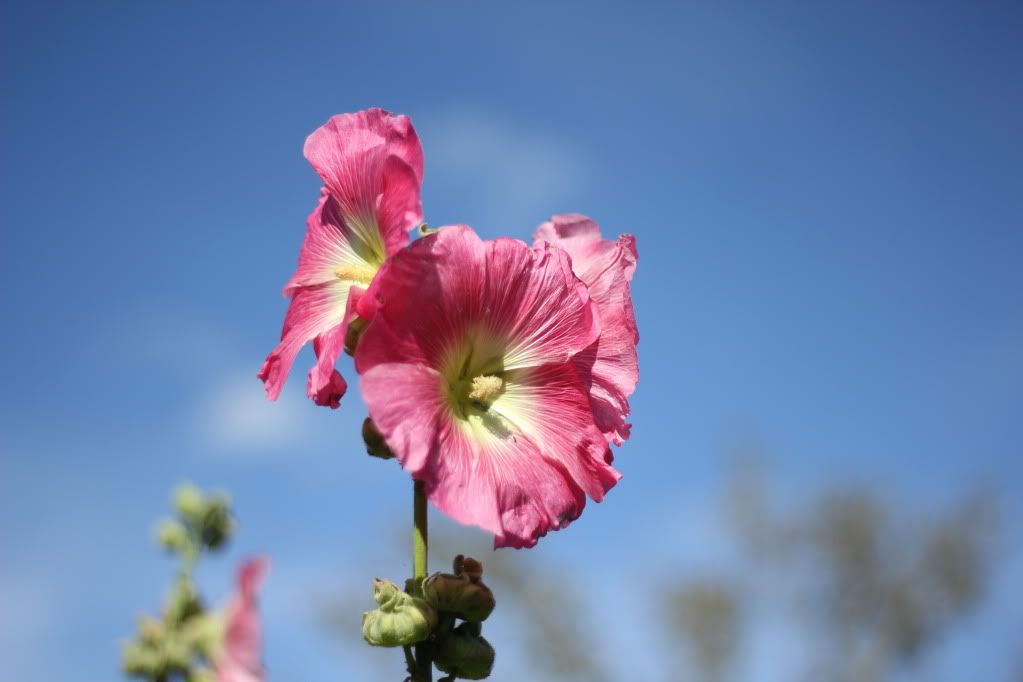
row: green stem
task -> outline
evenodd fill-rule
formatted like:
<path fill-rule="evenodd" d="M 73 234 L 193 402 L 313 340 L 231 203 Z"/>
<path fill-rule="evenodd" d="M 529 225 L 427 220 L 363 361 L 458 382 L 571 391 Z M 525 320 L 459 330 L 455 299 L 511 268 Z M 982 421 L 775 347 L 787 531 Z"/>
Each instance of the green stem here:
<path fill-rule="evenodd" d="M 413 544 L 413 567 L 414 589 L 417 594 L 421 594 L 421 583 L 427 574 L 428 546 L 428 510 L 424 483 L 420 481 L 414 481 L 414 521 Z M 429 640 L 416 645 L 415 657 L 416 663 L 416 670 L 413 678 L 415 682 L 432 682 L 432 659 Z"/>

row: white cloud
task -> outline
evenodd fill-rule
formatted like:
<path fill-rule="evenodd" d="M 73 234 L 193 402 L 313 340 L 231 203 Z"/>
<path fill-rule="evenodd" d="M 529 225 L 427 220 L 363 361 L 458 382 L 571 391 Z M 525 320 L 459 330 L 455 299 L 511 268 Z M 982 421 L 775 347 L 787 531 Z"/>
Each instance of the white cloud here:
<path fill-rule="evenodd" d="M 457 197 L 458 207 L 432 219 L 450 223 L 472 220 L 481 223 L 473 226 L 489 232 L 499 230 L 525 237 L 552 212 L 571 212 L 574 207 L 567 205 L 585 185 L 586 165 L 580 153 L 564 140 L 541 130 L 530 129 L 468 108 L 416 119 L 427 155 L 428 191 L 438 191 L 441 195 Z"/>
<path fill-rule="evenodd" d="M 301 410 L 309 405 L 291 400 L 282 399 L 276 402 L 269 402 L 265 397 L 263 389 L 252 373 L 229 376 L 211 386 L 205 398 L 200 401 L 197 417 L 200 436 L 213 449 L 227 453 L 250 453 L 292 447 L 303 437 L 305 416 Z"/>
<path fill-rule="evenodd" d="M 60 608 L 53 585 L 42 581 L 5 576 L 0 579 L 0 636 L 0 678 L 28 680 L 38 673 L 38 665 L 47 655 L 47 642 L 51 645 L 54 638 L 54 629 L 60 618 Z"/>

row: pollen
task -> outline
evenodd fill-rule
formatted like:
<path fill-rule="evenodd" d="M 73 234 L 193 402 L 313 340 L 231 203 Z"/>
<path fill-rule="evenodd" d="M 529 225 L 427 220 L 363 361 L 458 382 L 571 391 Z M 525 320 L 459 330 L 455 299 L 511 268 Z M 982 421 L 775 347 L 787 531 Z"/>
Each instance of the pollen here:
<path fill-rule="evenodd" d="M 470 400 L 476 401 L 487 404 L 494 400 L 502 390 L 504 382 L 500 377 L 491 375 L 481 375 L 473 378 L 471 388 L 468 396 Z"/>
<path fill-rule="evenodd" d="M 372 281 L 376 273 L 376 269 L 366 265 L 358 264 L 354 265 L 350 264 L 342 264 L 335 268 L 334 274 L 339 280 L 344 280 L 360 282 L 368 284 Z"/>

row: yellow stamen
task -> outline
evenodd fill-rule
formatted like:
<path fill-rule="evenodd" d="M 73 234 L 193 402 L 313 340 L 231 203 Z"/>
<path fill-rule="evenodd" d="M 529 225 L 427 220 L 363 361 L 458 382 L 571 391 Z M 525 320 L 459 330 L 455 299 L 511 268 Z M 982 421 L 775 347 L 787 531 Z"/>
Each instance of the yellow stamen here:
<path fill-rule="evenodd" d="M 338 279 L 361 282 L 368 284 L 372 281 L 376 273 L 376 268 L 361 264 L 352 265 L 350 264 L 341 264 L 335 270 L 335 275 Z"/>
<path fill-rule="evenodd" d="M 488 405 L 492 400 L 496 398 L 503 388 L 503 381 L 500 377 L 491 375 L 481 375 L 473 378 L 471 390 L 468 395 L 470 400 L 477 401 Z"/>

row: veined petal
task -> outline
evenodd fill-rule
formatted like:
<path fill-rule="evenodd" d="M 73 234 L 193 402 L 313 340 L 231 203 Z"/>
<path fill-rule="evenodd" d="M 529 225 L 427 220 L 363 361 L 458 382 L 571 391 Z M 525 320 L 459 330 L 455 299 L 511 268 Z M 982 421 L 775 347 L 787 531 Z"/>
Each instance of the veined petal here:
<path fill-rule="evenodd" d="M 339 280 L 364 287 L 368 286 L 387 254 L 387 248 L 377 231 L 347 224 L 342 217 L 336 200 L 324 188 L 316 207 L 307 219 L 307 230 L 303 245 L 300 251 L 298 268 L 284 288 L 284 296 L 292 296 L 300 288 Z"/>
<path fill-rule="evenodd" d="M 495 546 L 529 547 L 549 530 L 564 527 L 579 516 L 585 504 L 585 494 L 558 459 L 544 456 L 531 441 L 496 416 L 493 421 L 482 420 L 478 423 L 458 423 L 447 404 L 442 388 L 443 378 L 436 370 L 416 364 L 390 363 L 375 366 L 362 375 L 362 392 L 371 416 L 403 467 L 417 479 L 425 482 L 429 499 L 443 512 L 462 523 L 475 525 L 495 534 Z"/>
<path fill-rule="evenodd" d="M 535 239 L 537 243 L 549 243 L 571 254 L 573 271 L 585 284 L 600 313 L 602 330 L 598 342 L 574 359 L 578 370 L 590 387 L 591 404 L 598 425 L 610 441 L 619 444 L 630 435 L 625 419 L 629 413 L 628 397 L 635 389 L 638 378 L 638 359 L 636 348 L 639 338 L 629 284 L 634 274 L 638 257 L 634 236 L 622 235 L 615 241 L 602 239 L 598 225 L 584 215 L 556 215 L 537 229 Z"/>
<path fill-rule="evenodd" d="M 516 431 L 529 439 L 544 456 L 557 460 L 596 503 L 602 501 L 605 493 L 622 477 L 610 464 L 611 455 L 602 431 L 595 425 L 588 398 L 572 365 L 567 364 L 513 370 L 505 374 L 505 389 L 490 407 L 490 412 L 498 414 L 514 426 Z M 572 429 L 566 429 L 565 424 L 572 424 Z"/>
<path fill-rule="evenodd" d="M 342 322 L 314 339 L 314 351 L 317 361 L 309 373 L 307 384 L 307 396 L 317 404 L 335 409 L 340 406 L 340 401 L 347 389 L 347 383 L 335 368 L 336 362 L 344 346 L 348 325 L 356 316 L 356 306 L 364 291 L 358 287 L 352 286 L 348 293 L 345 312 Z"/>
<path fill-rule="evenodd" d="M 378 108 L 361 112 L 335 116 L 306 139 L 305 154 L 325 184 L 317 206 L 307 219 L 307 230 L 296 271 L 284 288 L 284 294 L 293 298 L 279 347 L 269 356 L 259 375 L 266 384 L 269 398 L 276 399 L 300 346 L 314 338 L 317 361 L 308 378 L 307 393 L 315 403 L 336 408 L 347 386 L 333 366 L 344 344 L 347 325 L 354 313 L 352 293 L 368 288 L 386 259 L 409 243 L 408 229 L 422 222 L 420 192 L 423 170 L 423 158 L 419 140 L 407 116 L 395 116 Z"/>
<path fill-rule="evenodd" d="M 394 155 L 404 160 L 414 172 L 417 179 L 421 182 L 423 175 L 423 154 L 420 142 L 409 117 L 405 115 L 394 115 L 380 108 L 372 108 L 364 111 L 335 115 L 308 137 L 305 144 L 304 153 L 309 162 L 332 190 L 342 188 L 347 180 L 343 178 L 346 160 L 382 147 L 386 150 L 386 155 Z"/>
<path fill-rule="evenodd" d="M 387 262 L 358 306 L 373 317 L 354 356 L 369 414 L 402 465 L 426 485 L 430 500 L 449 516 L 494 532 L 497 546 L 531 547 L 547 531 L 564 527 L 581 513 L 588 495 L 598 502 L 620 477 L 611 466 L 607 442 L 594 422 L 586 391 L 571 360 L 593 344 L 599 336 L 599 318 L 583 284 L 571 272 L 568 254 L 545 245 L 535 250 L 516 240 L 482 241 L 467 227 L 448 227 L 407 247 Z"/>
<path fill-rule="evenodd" d="M 258 376 L 264 383 L 268 399 L 276 400 L 286 380 L 298 352 L 304 344 L 317 337 L 332 331 L 343 322 L 351 285 L 342 281 L 335 281 L 299 289 L 294 295 L 285 318 L 280 343 L 267 357 Z"/>
<path fill-rule="evenodd" d="M 308 137 L 305 146 L 305 155 L 337 203 L 341 218 L 351 231 L 367 242 L 377 242 L 382 248 L 379 255 L 384 257 L 408 243 L 407 231 L 422 222 L 420 189 L 423 173 L 423 155 L 416 132 L 407 116 L 395 116 L 379 108 L 335 116 Z M 377 266 L 384 261 L 382 257 L 376 261 Z"/>
<path fill-rule="evenodd" d="M 439 369 L 457 344 L 472 336 L 479 352 L 493 357 L 476 360 L 493 360 L 505 370 L 566 361 L 595 341 L 600 333 L 599 318 L 584 286 L 572 275 L 569 260 L 563 252 L 543 246 L 532 250 L 520 241 L 507 239 L 484 242 L 466 226 L 450 226 L 412 244 L 392 258 L 367 295 L 373 297 L 387 323 L 370 325 L 355 364 L 360 372 L 397 354 Z M 368 307 L 364 300 L 359 312 Z"/>

